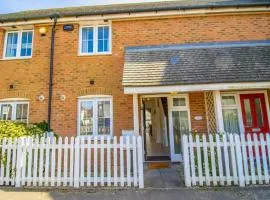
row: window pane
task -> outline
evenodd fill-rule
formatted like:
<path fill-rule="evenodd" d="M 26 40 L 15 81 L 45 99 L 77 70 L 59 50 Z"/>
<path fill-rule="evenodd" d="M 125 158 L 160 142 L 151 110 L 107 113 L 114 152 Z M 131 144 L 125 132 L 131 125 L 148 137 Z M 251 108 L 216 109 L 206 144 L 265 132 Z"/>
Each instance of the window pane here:
<path fill-rule="evenodd" d="M 17 104 L 16 109 L 16 120 L 18 121 L 27 122 L 28 108 L 28 104 Z"/>
<path fill-rule="evenodd" d="M 16 57 L 17 48 L 18 38 L 18 33 L 8 33 L 7 37 L 6 48 L 6 52 L 5 56 L 8 57 Z"/>
<path fill-rule="evenodd" d="M 238 113 L 237 109 L 223 109 L 223 116 L 224 128 L 225 132 L 230 133 L 240 133 L 238 117 Z"/>
<path fill-rule="evenodd" d="M 21 52 L 21 56 L 31 56 L 32 52 L 32 31 L 28 31 L 30 32 L 22 32 L 22 37 Z"/>
<path fill-rule="evenodd" d="M 10 104 L 2 104 L 1 107 L 0 119 L 3 120 L 12 120 L 12 105 Z"/>
<path fill-rule="evenodd" d="M 93 53 L 93 43 L 94 35 L 94 31 L 93 27 L 89 27 L 85 28 L 82 28 L 82 40 L 81 49 L 82 53 Z"/>
<path fill-rule="evenodd" d="M 88 101 L 86 102 L 81 102 L 81 106 L 80 121 L 80 134 L 83 135 L 93 135 L 93 103 L 92 101 Z"/>
<path fill-rule="evenodd" d="M 104 134 L 109 135 L 110 133 L 110 127 L 111 123 L 110 114 L 110 101 L 98 101 L 98 134 L 102 135 Z"/>
<path fill-rule="evenodd" d="M 235 97 L 233 96 L 222 96 L 222 105 L 235 105 L 236 104 Z"/>
<path fill-rule="evenodd" d="M 188 113 L 187 111 L 186 111 L 174 111 L 172 112 L 173 124 L 174 142 L 174 144 L 175 154 L 179 154 L 181 151 L 181 134 L 187 134 L 189 131 Z"/>
<path fill-rule="evenodd" d="M 173 98 L 173 106 L 186 106 L 186 102 L 185 98 Z"/>
<path fill-rule="evenodd" d="M 261 99 L 260 98 L 256 98 L 255 101 L 256 114 L 258 122 L 258 126 L 261 127 L 264 125 L 262 111 L 261 103 Z"/>
<path fill-rule="evenodd" d="M 251 112 L 250 102 L 249 99 L 244 99 L 244 106 L 245 112 L 246 122 L 246 126 L 250 126 L 249 127 L 253 126 L 253 124 Z"/>
<path fill-rule="evenodd" d="M 108 52 L 109 50 L 109 26 L 101 26 L 103 27 L 98 27 L 98 52 Z"/>

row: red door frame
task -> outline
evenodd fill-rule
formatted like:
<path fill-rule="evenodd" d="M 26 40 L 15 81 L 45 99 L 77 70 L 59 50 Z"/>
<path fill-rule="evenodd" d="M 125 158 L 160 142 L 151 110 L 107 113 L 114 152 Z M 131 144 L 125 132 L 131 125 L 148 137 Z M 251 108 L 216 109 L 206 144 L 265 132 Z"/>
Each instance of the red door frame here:
<path fill-rule="evenodd" d="M 269 122 L 268 115 L 266 98 L 264 93 L 247 93 L 245 94 L 240 94 L 240 101 L 242 113 L 243 124 L 245 133 L 251 133 L 255 132 L 260 133 L 265 133 L 269 132 Z M 255 104 L 255 100 L 256 98 L 260 98 L 261 102 L 262 113 L 263 119 L 263 126 L 261 127 L 258 126 L 258 121 L 256 115 Z M 246 112 L 244 106 L 244 99 L 249 99 L 250 101 L 251 114 L 253 123 L 253 127 L 249 127 L 245 124 L 247 124 L 246 117 Z M 260 128 L 260 130 L 258 131 L 254 131 L 255 128 Z"/>

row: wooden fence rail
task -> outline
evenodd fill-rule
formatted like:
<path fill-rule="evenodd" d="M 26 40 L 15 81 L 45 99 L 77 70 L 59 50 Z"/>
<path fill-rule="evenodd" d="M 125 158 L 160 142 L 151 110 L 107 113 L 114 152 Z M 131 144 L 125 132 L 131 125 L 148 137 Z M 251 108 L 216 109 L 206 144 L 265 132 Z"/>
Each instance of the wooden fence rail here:
<path fill-rule="evenodd" d="M 10 185 L 18 187 L 25 186 L 47 186 L 54 187 L 67 186 L 71 187 L 96 186 L 131 186 L 144 188 L 143 169 L 142 144 L 142 140 L 140 136 L 126 137 L 120 137 L 120 142 L 118 142 L 116 137 L 105 137 L 101 136 L 92 138 L 88 137 L 67 137 L 63 138 L 47 137 L 35 138 L 31 137 L 15 139 L 5 138 L 1 141 L 0 150 L 1 155 L 0 176 L 0 185 Z"/>
<path fill-rule="evenodd" d="M 203 186 L 204 185 L 210 186 L 223 185 L 236 185 L 243 186 L 251 184 L 269 184 L 270 170 L 270 134 L 262 134 L 253 133 L 255 134 L 240 135 L 236 134 L 206 135 L 207 134 L 191 136 L 193 135 L 182 135 L 182 142 L 185 179 L 185 185 L 189 187 L 197 185 Z"/>

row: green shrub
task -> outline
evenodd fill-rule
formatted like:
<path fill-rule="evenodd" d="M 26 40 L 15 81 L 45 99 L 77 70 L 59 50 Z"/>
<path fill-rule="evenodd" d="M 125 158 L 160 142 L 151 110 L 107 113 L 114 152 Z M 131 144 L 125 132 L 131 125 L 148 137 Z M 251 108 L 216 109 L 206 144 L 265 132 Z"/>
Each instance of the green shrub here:
<path fill-rule="evenodd" d="M 43 135 L 45 131 L 43 130 L 38 126 L 33 124 L 34 125 L 28 125 L 24 123 L 18 122 L 4 121 L 0 121 L 0 139 L 4 138 L 5 137 L 9 137 L 13 138 L 25 136 L 39 136 L 39 137 Z"/>

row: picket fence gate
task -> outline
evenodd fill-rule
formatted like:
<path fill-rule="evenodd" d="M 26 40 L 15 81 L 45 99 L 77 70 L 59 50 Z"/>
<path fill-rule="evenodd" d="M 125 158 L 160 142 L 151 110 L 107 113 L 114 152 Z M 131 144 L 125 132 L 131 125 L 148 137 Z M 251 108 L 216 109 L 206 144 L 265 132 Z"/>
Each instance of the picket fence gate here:
<path fill-rule="evenodd" d="M 14 139 L 10 138 L 4 138 L 1 143 L 0 185 L 6 185 L 18 187 L 25 186 L 45 186 L 56 187 L 67 186 L 76 188 L 85 186 L 89 187 L 94 186 L 114 186 L 118 187 L 131 186 L 142 188 L 144 187 L 143 166 L 142 140 L 141 136 L 125 137 L 120 136 L 120 142 L 118 142 L 116 137 L 105 137 L 101 136 L 92 138 L 88 137 L 67 137 L 63 138 L 47 137 L 35 138 L 31 137 Z"/>
<path fill-rule="evenodd" d="M 210 134 L 196 135 L 194 139 L 192 135 L 182 135 L 182 145 L 185 179 L 185 185 L 188 187 L 197 185 L 201 186 L 205 185 L 209 186 L 211 185 L 215 186 L 220 185 L 238 185 L 242 187 L 251 184 L 269 184 L 270 172 L 270 137 L 269 133 L 265 134 L 258 134 L 257 133 L 244 135 L 232 134 L 212 135 Z"/>

